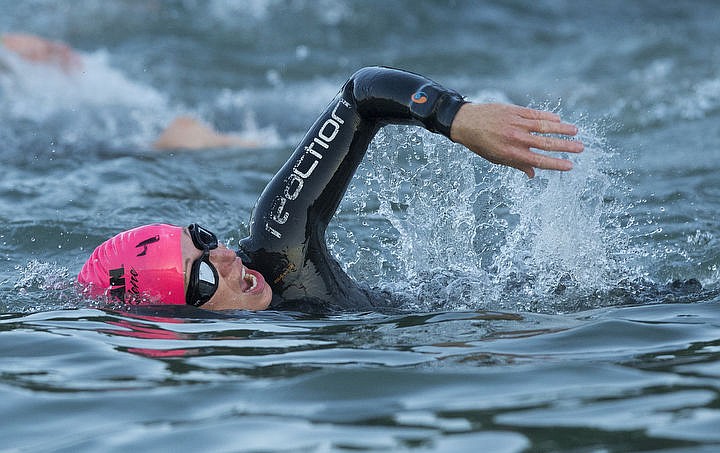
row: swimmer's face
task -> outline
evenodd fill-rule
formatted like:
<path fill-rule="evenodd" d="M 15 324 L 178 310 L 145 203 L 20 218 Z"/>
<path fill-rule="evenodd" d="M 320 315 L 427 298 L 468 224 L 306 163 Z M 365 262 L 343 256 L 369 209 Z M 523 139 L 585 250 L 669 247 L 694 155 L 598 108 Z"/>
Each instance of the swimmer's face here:
<path fill-rule="evenodd" d="M 218 247 L 209 251 L 209 260 L 217 271 L 219 283 L 216 291 L 208 302 L 202 305 L 203 309 L 218 310 L 238 309 L 257 310 L 263 310 L 269 307 L 272 297 L 272 292 L 270 287 L 265 281 L 261 274 L 245 267 L 240 259 L 234 252 L 220 243 Z M 184 228 L 181 242 L 186 292 L 193 262 L 202 257 L 203 251 L 197 249 L 194 244 L 187 228 Z"/>

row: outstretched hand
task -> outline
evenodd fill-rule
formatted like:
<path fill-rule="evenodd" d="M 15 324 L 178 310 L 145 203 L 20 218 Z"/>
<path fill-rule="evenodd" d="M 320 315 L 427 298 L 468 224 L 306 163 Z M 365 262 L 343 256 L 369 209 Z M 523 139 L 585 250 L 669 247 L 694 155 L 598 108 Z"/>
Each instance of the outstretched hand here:
<path fill-rule="evenodd" d="M 451 139 L 465 146 L 477 154 L 493 163 L 517 168 L 527 174 L 530 178 L 534 177 L 534 168 L 566 171 L 572 169 L 572 162 L 566 159 L 551 157 L 535 152 L 531 148 L 547 151 L 577 153 L 582 152 L 584 147 L 580 141 L 554 137 L 545 134 L 555 134 L 573 137 L 579 132 L 576 126 L 562 122 L 559 116 L 555 113 L 505 104 L 474 104 L 470 103 L 462 106 L 456 115 L 451 127 Z"/>

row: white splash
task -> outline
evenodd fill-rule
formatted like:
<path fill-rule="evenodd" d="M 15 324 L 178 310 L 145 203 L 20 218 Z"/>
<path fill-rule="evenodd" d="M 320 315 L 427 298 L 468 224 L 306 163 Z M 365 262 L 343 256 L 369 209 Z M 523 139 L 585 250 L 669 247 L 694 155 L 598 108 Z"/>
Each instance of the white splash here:
<path fill-rule="evenodd" d="M 571 157 L 575 168 L 569 172 L 539 171 L 532 180 L 517 170 L 491 165 L 460 146 L 425 131 L 396 127 L 385 128 L 377 136 L 341 208 L 339 225 L 331 229 L 330 244 L 335 255 L 351 274 L 362 281 L 402 295 L 410 309 L 503 309 L 541 311 L 566 311 L 568 301 L 606 291 L 619 281 L 641 276 L 643 270 L 637 259 L 642 253 L 631 246 L 627 232 L 633 221 L 628 215 L 622 175 L 613 174 L 608 167 L 612 150 L 594 126 L 581 124 L 580 138 L 586 145 L 585 153 Z"/>

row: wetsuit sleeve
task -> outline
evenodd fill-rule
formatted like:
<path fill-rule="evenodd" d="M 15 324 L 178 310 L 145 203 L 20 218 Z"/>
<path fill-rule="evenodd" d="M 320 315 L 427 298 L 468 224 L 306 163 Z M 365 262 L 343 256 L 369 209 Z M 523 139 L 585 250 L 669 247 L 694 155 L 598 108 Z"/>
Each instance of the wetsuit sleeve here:
<path fill-rule="evenodd" d="M 291 298 L 316 296 L 335 291 L 331 287 L 348 282 L 340 282 L 331 274 L 342 273 L 327 252 L 324 237 L 325 231 L 372 139 L 380 127 L 386 124 L 414 124 L 449 137 L 451 124 L 461 105 L 465 102 L 461 96 L 420 75 L 391 68 L 371 67 L 359 70 L 345 84 L 337 96 L 315 122 L 287 162 L 274 177 L 260 196 L 253 213 L 250 237 L 242 241 L 239 256 L 264 274 L 276 294 Z M 318 281 L 308 274 L 319 276 Z"/>

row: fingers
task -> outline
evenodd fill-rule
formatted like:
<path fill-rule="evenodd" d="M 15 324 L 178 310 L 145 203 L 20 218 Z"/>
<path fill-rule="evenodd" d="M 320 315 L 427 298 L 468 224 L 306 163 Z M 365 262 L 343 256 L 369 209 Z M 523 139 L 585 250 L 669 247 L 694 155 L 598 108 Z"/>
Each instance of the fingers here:
<path fill-rule="evenodd" d="M 548 151 L 578 153 L 583 151 L 584 147 L 582 142 L 549 136 L 545 134 L 554 134 L 572 137 L 578 134 L 578 128 L 574 125 L 567 123 L 561 122 L 558 116 L 549 112 L 543 112 L 530 110 L 530 112 L 536 112 L 537 114 L 532 115 L 526 112 L 523 113 L 528 116 L 535 116 L 536 118 L 523 120 L 518 126 L 523 129 L 527 134 L 522 142 L 530 147 Z"/>
<path fill-rule="evenodd" d="M 525 173 L 532 179 L 534 176 L 534 169 L 539 169 L 561 171 L 568 171 L 573 168 L 573 164 L 570 160 L 550 156 L 538 153 L 524 147 L 518 154 L 516 163 L 519 165 L 512 165 Z M 529 147 L 546 151 L 578 153 L 583 150 L 583 144 L 579 142 L 544 136 L 531 135 L 534 141 Z"/>
<path fill-rule="evenodd" d="M 546 135 L 544 134 L 557 134 L 573 136 L 578 132 L 575 126 L 563 123 L 555 123 L 555 128 L 545 127 L 545 132 L 540 132 L 534 129 L 544 129 L 541 127 L 533 128 L 537 123 L 532 121 L 519 126 L 514 136 L 515 140 L 530 148 L 540 149 L 545 151 L 579 153 L 584 150 L 584 146 L 582 142 L 565 138 Z M 566 131 L 572 133 L 562 133 L 558 131 Z"/>
<path fill-rule="evenodd" d="M 584 146 L 581 142 L 541 135 L 530 135 L 527 144 L 531 147 L 547 151 L 560 152 L 579 153 L 583 151 Z"/>
<path fill-rule="evenodd" d="M 496 164 L 500 164 L 510 166 L 526 173 L 531 179 L 535 174 L 534 169 L 538 169 L 560 171 L 570 171 L 573 167 L 573 163 L 566 159 L 558 158 L 532 151 L 526 148 L 517 147 L 507 148 L 501 153 L 491 156 L 484 155 L 487 159 Z"/>
<path fill-rule="evenodd" d="M 572 170 L 573 166 L 572 162 L 562 159 L 553 158 L 536 154 L 531 160 L 533 164 L 527 165 L 512 165 L 516 168 L 524 172 L 529 178 L 533 178 L 535 175 L 535 169 L 551 170 L 556 171 L 568 171 Z"/>
<path fill-rule="evenodd" d="M 573 164 L 568 160 L 556 158 L 535 153 L 532 153 L 534 157 L 532 159 L 533 161 L 532 166 L 535 168 L 550 170 L 564 171 L 568 171 L 573 168 Z"/>
<path fill-rule="evenodd" d="M 563 122 L 558 114 L 547 111 L 542 111 L 524 107 L 517 107 L 517 115 L 526 120 L 523 124 L 529 131 L 544 134 L 558 134 L 572 136 L 577 135 L 578 129 L 575 125 Z"/>
<path fill-rule="evenodd" d="M 553 112 L 537 110 L 532 108 L 515 106 L 517 109 L 517 114 L 522 117 L 527 119 L 536 120 L 543 120 L 553 122 L 560 122 L 561 120 L 559 115 Z"/>
<path fill-rule="evenodd" d="M 518 124 L 529 131 L 542 134 L 557 134 L 570 136 L 574 136 L 578 133 L 578 129 L 575 125 L 563 122 L 558 119 L 557 121 L 549 119 L 524 119 Z"/>
<path fill-rule="evenodd" d="M 572 136 L 576 135 L 578 131 L 577 127 L 571 124 L 561 122 L 557 122 L 545 120 L 534 120 L 530 126 L 530 131 L 545 134 L 558 134 Z"/>

